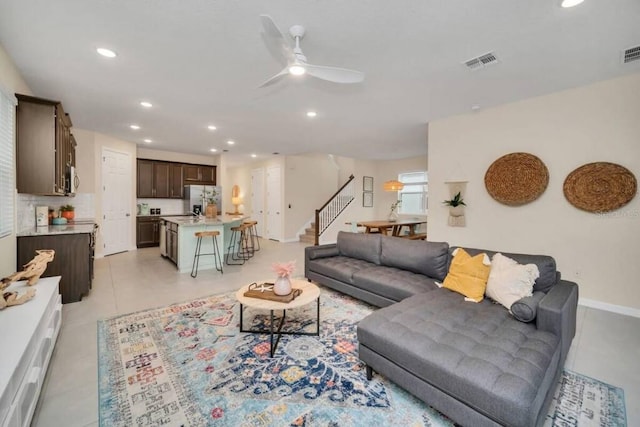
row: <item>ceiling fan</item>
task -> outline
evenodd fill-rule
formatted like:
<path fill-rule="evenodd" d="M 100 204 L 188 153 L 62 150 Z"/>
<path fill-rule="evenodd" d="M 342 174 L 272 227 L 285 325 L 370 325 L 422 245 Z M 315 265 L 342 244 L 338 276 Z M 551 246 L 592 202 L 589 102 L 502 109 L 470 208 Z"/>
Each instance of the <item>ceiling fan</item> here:
<path fill-rule="evenodd" d="M 300 47 L 300 40 L 305 36 L 305 28 L 300 25 L 294 25 L 289 30 L 289 35 L 295 40 L 295 46 L 292 48 L 283 35 L 270 16 L 266 15 L 260 15 L 261 21 L 264 28 L 267 40 L 279 53 L 280 58 L 287 62 L 286 67 L 263 83 L 260 87 L 265 87 L 274 84 L 286 75 L 290 74 L 296 76 L 307 74 L 316 78 L 336 83 L 346 84 L 359 83 L 364 80 L 364 73 L 358 71 L 335 67 L 315 65 L 309 64 Z"/>

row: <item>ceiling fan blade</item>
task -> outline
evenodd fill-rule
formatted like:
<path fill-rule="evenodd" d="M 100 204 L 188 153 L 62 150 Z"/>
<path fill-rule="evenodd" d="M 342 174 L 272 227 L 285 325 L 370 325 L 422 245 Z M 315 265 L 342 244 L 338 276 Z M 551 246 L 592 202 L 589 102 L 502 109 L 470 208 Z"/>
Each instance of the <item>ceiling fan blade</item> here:
<path fill-rule="evenodd" d="M 349 84 L 362 82 L 364 79 L 364 73 L 359 71 L 334 67 L 306 64 L 305 66 L 307 74 L 320 79 L 336 83 Z"/>
<path fill-rule="evenodd" d="M 269 15 L 260 15 L 261 20 L 266 36 L 265 38 L 269 44 L 270 50 L 277 52 L 277 54 L 282 55 L 283 62 L 286 63 L 293 61 L 295 59 L 293 51 L 286 39 L 273 20 Z"/>
<path fill-rule="evenodd" d="M 259 88 L 269 86 L 275 83 L 280 80 L 283 76 L 289 74 L 288 67 L 289 66 L 287 66 L 277 74 L 273 76 L 259 86 Z"/>

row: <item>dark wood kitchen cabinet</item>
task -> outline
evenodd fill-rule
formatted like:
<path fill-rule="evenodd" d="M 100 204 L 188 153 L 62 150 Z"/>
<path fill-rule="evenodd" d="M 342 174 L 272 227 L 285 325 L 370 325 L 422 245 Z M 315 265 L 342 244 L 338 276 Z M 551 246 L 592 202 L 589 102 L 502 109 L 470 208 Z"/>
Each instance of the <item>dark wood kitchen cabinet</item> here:
<path fill-rule="evenodd" d="M 136 244 L 138 248 L 159 246 L 160 240 L 160 217 L 146 216 L 142 217 L 137 217 L 136 221 L 137 225 L 136 230 Z"/>
<path fill-rule="evenodd" d="M 183 164 L 184 178 L 184 184 L 190 184 L 216 185 L 216 166 L 201 165 L 189 164 Z"/>
<path fill-rule="evenodd" d="M 170 163 L 170 193 L 169 197 L 172 198 L 183 199 L 184 188 L 183 165 L 178 163 Z"/>
<path fill-rule="evenodd" d="M 48 264 L 45 272 L 41 277 L 61 276 L 59 288 L 63 304 L 80 301 L 83 296 L 88 294 L 91 286 L 93 264 L 92 249 L 92 240 L 91 233 L 78 233 L 76 234 L 64 234 L 17 237 L 17 271 L 22 270 L 24 264 L 28 263 L 35 256 L 38 249 L 51 249 L 55 250 L 54 260 Z"/>
<path fill-rule="evenodd" d="M 17 188 L 19 193 L 43 195 L 64 195 L 72 192 L 71 167 L 75 167 L 75 140 L 71 132 L 72 123 L 69 115 L 65 113 L 60 102 L 20 94 L 16 94 L 18 101 L 16 109 L 16 118 L 17 130 L 16 134 L 17 172 Z"/>
<path fill-rule="evenodd" d="M 182 198 L 183 192 L 183 175 L 182 164 L 178 163 L 160 161 L 143 159 L 137 159 L 137 198 Z"/>

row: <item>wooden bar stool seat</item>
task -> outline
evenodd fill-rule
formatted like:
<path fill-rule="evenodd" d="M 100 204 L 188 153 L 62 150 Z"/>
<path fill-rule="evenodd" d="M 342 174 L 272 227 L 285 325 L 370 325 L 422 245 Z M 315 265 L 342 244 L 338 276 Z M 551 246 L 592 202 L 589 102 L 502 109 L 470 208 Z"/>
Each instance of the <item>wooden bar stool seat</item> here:
<path fill-rule="evenodd" d="M 211 231 L 205 231 L 195 232 L 195 236 L 197 239 L 196 246 L 192 268 L 191 277 L 195 278 L 197 276 L 199 264 L 199 258 L 202 256 L 213 255 L 216 270 L 223 273 L 223 268 L 222 259 L 219 251 L 216 237 L 220 235 L 220 231 L 209 230 Z M 202 254 L 201 251 L 202 239 L 207 237 L 211 237 L 213 245 L 213 253 L 208 253 Z"/>

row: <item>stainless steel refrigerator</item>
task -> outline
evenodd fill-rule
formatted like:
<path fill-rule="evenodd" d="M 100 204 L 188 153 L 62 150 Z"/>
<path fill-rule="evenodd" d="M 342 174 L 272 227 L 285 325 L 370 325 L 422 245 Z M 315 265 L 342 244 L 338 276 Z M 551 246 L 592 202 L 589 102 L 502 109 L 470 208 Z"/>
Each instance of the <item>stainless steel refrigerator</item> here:
<path fill-rule="evenodd" d="M 196 213 L 204 215 L 207 204 L 216 204 L 218 215 L 222 214 L 221 197 L 221 186 L 201 185 L 186 185 L 184 189 L 184 209 L 185 213 Z"/>

